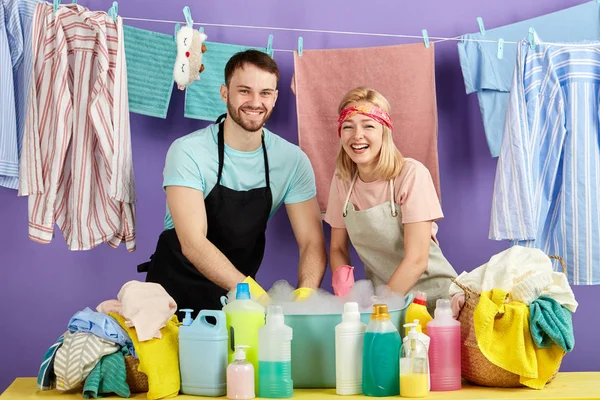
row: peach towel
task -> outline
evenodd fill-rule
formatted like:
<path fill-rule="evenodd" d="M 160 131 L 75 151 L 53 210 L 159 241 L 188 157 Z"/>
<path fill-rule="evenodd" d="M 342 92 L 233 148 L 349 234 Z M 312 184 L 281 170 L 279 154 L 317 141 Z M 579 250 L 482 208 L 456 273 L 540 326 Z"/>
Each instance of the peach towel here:
<path fill-rule="evenodd" d="M 365 86 L 376 90 L 383 94 L 391 104 L 394 129 L 394 141 L 403 155 L 421 161 L 430 171 L 438 196 L 441 197 L 439 181 L 437 143 L 437 116 L 434 69 L 434 45 L 427 49 L 423 43 L 350 49 L 304 50 L 302 56 L 294 53 L 294 74 L 291 85 L 296 97 L 299 145 L 309 158 L 315 172 L 318 200 L 322 213 L 326 211 L 330 185 L 335 169 L 336 156 L 339 146 L 337 131 L 337 107 L 345 93 L 358 86 Z"/>
<path fill-rule="evenodd" d="M 173 299 L 160 284 L 149 282 L 142 282 L 133 280 L 128 282 L 123 285 L 117 296 L 119 302 L 121 307 L 119 314 L 125 318 L 126 327 L 135 327 L 137 337 L 140 342 L 162 337 L 160 329 L 164 327 L 167 321 L 173 316 L 177 309 L 176 303 Z"/>

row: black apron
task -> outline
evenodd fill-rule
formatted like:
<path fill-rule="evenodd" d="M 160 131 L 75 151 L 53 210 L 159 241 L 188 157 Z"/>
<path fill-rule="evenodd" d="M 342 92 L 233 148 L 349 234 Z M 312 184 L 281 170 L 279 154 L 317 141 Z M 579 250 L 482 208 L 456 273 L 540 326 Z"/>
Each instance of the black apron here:
<path fill-rule="evenodd" d="M 254 278 L 262 261 L 265 247 L 265 232 L 272 206 L 268 159 L 263 135 L 261 142 L 264 158 L 266 187 L 244 191 L 236 191 L 220 185 L 224 159 L 224 137 L 222 116 L 215 122 L 219 124 L 218 141 L 219 163 L 216 185 L 205 199 L 207 222 L 207 239 L 220 250 L 241 273 Z M 159 238 L 156 250 L 148 262 L 138 266 L 138 272 L 147 272 L 146 281 L 160 283 L 177 303 L 178 309 L 189 308 L 194 310 L 193 317 L 202 309 L 221 310 L 222 306 L 219 298 L 228 292 L 210 281 L 196 269 L 182 253 L 180 243 L 174 228 L 162 232 Z"/>

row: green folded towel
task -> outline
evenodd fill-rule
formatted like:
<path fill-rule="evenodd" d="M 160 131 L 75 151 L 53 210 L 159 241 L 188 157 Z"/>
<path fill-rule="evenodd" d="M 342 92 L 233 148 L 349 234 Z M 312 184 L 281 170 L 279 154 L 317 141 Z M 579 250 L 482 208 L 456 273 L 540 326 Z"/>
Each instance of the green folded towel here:
<path fill-rule="evenodd" d="M 200 75 L 200 80 L 194 82 L 186 88 L 184 113 L 184 117 L 205 120 L 213 122 L 221 115 L 227 112 L 226 105 L 222 100 L 220 96 L 220 87 L 224 83 L 224 73 L 225 67 L 228 61 L 235 53 L 250 49 L 254 49 L 267 53 L 267 48 L 257 48 L 230 44 L 210 42 L 205 42 L 207 50 L 203 55 L 203 63 L 205 67 L 204 71 Z"/>
<path fill-rule="evenodd" d="M 126 56 L 128 87 L 129 108 L 130 112 L 161 118 L 166 118 L 174 83 L 173 70 L 177 52 L 177 48 L 173 36 L 136 28 L 129 26 L 124 26 L 124 42 Z"/>
<path fill-rule="evenodd" d="M 541 296 L 530 304 L 530 330 L 533 341 L 540 348 L 550 348 L 553 342 L 567 352 L 573 351 L 574 345 L 574 337 L 571 312 L 553 299 L 549 297 Z"/>
<path fill-rule="evenodd" d="M 103 357 L 89 374 L 85 382 L 83 392 L 83 398 L 100 398 L 104 395 L 115 394 L 121 397 L 130 397 L 130 389 L 126 381 L 126 370 L 123 350 Z"/>

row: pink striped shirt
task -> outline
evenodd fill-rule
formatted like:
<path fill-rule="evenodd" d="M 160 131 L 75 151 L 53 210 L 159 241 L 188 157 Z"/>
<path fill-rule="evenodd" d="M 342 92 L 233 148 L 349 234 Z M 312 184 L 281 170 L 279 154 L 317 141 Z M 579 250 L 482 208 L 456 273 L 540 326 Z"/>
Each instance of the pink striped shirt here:
<path fill-rule="evenodd" d="M 54 14 L 52 4 L 42 3 L 37 6 L 34 18 L 33 45 L 33 67 L 20 169 L 19 196 L 28 196 L 29 238 L 40 243 L 49 243 L 53 237 L 54 223 L 58 224 L 70 250 L 88 250 L 104 242 L 115 248 L 124 240 L 129 251 L 135 251 L 135 191 L 131 147 L 126 69 L 122 19 L 118 18 L 116 24 L 105 12 L 93 12 L 76 4 L 61 6 Z"/>

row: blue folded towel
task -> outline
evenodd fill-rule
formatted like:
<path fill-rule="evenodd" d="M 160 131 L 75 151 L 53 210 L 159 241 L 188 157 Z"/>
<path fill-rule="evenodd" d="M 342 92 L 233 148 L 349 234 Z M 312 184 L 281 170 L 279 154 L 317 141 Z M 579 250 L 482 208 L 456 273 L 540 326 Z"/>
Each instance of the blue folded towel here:
<path fill-rule="evenodd" d="M 540 348 L 550 348 L 553 342 L 567 352 L 573 351 L 574 345 L 574 337 L 571 312 L 553 299 L 549 297 L 541 296 L 530 304 L 530 330 L 533 341 Z"/>
<path fill-rule="evenodd" d="M 186 88 L 184 116 L 188 118 L 207 120 L 213 122 L 221 115 L 227 112 L 226 105 L 222 100 L 220 96 L 220 87 L 224 83 L 224 73 L 225 67 L 228 61 L 235 53 L 251 49 L 267 52 L 267 48 L 257 48 L 230 44 L 210 42 L 204 42 L 208 50 L 203 55 L 203 63 L 205 67 L 204 71 L 200 74 L 200 80 L 194 82 Z"/>
<path fill-rule="evenodd" d="M 161 118 L 166 118 L 174 83 L 173 70 L 177 52 L 176 44 L 173 36 L 127 26 L 124 26 L 124 35 L 127 70 L 129 106 L 130 112 Z"/>

